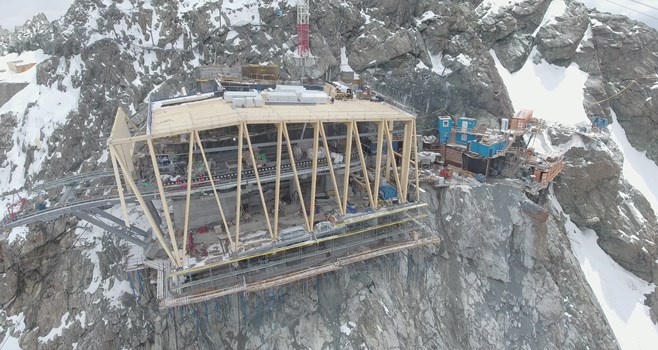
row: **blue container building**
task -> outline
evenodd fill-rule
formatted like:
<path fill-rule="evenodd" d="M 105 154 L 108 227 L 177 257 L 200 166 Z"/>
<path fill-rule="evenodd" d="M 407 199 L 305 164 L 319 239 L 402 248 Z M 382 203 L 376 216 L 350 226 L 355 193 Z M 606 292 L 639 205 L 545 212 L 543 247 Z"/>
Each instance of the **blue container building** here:
<path fill-rule="evenodd" d="M 476 120 L 472 118 L 466 118 L 464 117 L 457 120 L 456 136 L 456 140 L 455 140 L 457 144 L 466 145 L 470 142 L 478 140 L 478 135 L 473 134 L 473 130 L 477 124 Z"/>

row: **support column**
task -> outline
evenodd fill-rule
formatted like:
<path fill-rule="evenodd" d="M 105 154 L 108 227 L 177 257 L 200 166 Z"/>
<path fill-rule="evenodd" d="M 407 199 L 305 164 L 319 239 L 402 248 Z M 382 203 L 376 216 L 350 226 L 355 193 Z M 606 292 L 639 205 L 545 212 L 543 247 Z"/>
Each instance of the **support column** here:
<path fill-rule="evenodd" d="M 402 169 L 402 173 L 401 177 L 403 194 L 399 201 L 402 203 L 406 203 L 407 199 L 409 183 L 409 175 L 410 157 L 411 153 L 412 145 L 411 146 L 412 139 L 410 135 L 411 131 L 411 121 L 406 121 L 404 125 L 404 132 L 402 156 L 402 161 L 401 165 Z"/>
<path fill-rule="evenodd" d="M 414 137 L 414 157 L 415 175 L 416 197 L 416 202 L 420 201 L 420 197 L 419 176 L 419 168 L 418 149 L 417 130 L 417 126 L 415 118 L 413 122 L 413 127 L 412 129 Z"/>
<path fill-rule="evenodd" d="M 178 246 L 172 219 L 169 210 L 167 199 L 164 190 L 157 160 L 152 141 L 152 139 L 147 139 L 147 143 L 153 166 L 155 177 L 159 192 L 166 222 L 169 233 L 169 237 L 171 241 L 173 252 L 174 257 L 182 264 L 182 260 L 179 254 L 178 250 Z"/>
<path fill-rule="evenodd" d="M 313 156 L 312 160 L 311 183 L 311 187 L 310 210 L 310 217 L 309 224 L 311 228 L 313 228 L 315 215 L 316 198 L 317 176 L 318 150 L 318 143 L 320 122 L 314 123 L 313 144 Z"/>
<path fill-rule="evenodd" d="M 335 194 L 337 205 L 339 209 L 339 212 L 343 213 L 344 211 L 340 197 L 337 180 L 335 174 L 333 167 L 333 163 L 331 157 L 331 152 L 328 146 L 326 134 L 324 129 L 324 125 L 321 121 L 319 124 L 320 128 L 320 132 L 321 134 L 326 155 L 327 163 L 332 181 L 333 186 Z"/>
<path fill-rule="evenodd" d="M 120 199 L 122 213 L 125 225 L 130 227 L 130 222 L 129 220 L 126 202 L 119 172 L 119 168 L 116 157 L 114 149 L 110 146 L 110 152 L 117 188 Z"/>
<path fill-rule="evenodd" d="M 312 232 L 312 229 L 309 224 L 302 192 L 296 167 L 295 161 L 288 131 L 286 122 L 282 123 L 283 127 L 283 133 L 286 141 L 291 167 L 293 171 L 293 178 L 296 185 L 297 190 L 302 210 L 303 215 L 305 220 L 308 233 Z"/>
<path fill-rule="evenodd" d="M 190 204 L 191 198 L 191 187 L 193 179 L 192 178 L 192 170 L 194 165 L 193 158 L 193 153 L 195 134 L 194 132 L 191 132 L 189 136 L 188 159 L 188 164 L 186 196 L 186 202 L 184 218 L 183 241 L 182 243 L 183 247 L 183 256 L 184 258 L 187 254 L 188 237 L 189 225 Z"/>
<path fill-rule="evenodd" d="M 277 123 L 277 151 L 276 158 L 275 181 L 275 191 L 274 228 L 274 234 L 275 240 L 278 239 L 279 208 L 280 204 L 280 189 L 281 181 L 280 177 L 281 169 L 282 138 L 283 132 L 282 123 Z"/>
<path fill-rule="evenodd" d="M 353 130 L 357 148 L 358 154 L 360 158 L 362 170 L 363 171 L 365 186 L 368 192 L 369 201 L 370 201 L 371 208 L 376 209 L 376 203 L 373 198 L 371 185 L 368 174 L 367 166 L 363 152 L 362 146 L 360 140 L 360 136 L 358 130 L 358 126 L 355 121 L 354 124 Z"/>
<path fill-rule="evenodd" d="M 128 185 L 130 187 L 139 203 L 145 210 L 144 211 L 145 215 L 155 234 L 158 240 L 173 264 L 177 267 L 181 267 L 182 265 L 172 254 L 171 249 L 164 239 L 161 231 L 146 203 L 133 180 L 131 176 L 126 169 L 126 166 L 121 158 L 117 156 L 117 160 L 124 175 L 124 178 Z"/>
<path fill-rule="evenodd" d="M 386 136 L 388 140 L 387 144 L 389 156 L 392 161 L 393 172 L 399 199 L 402 193 L 402 188 L 398 168 L 395 161 L 393 148 L 392 145 L 393 138 L 392 137 L 392 129 L 390 129 L 386 123 L 384 124 L 385 128 Z"/>
<path fill-rule="evenodd" d="M 195 131 L 195 140 L 199 148 L 210 183 L 213 190 L 213 194 L 216 201 L 217 205 L 229 242 L 233 245 L 234 243 L 233 239 L 232 239 L 228 224 L 221 202 L 209 164 L 207 158 L 201 139 L 197 131 Z"/>
<path fill-rule="evenodd" d="M 343 186 L 343 193 L 342 200 L 343 202 L 341 215 L 347 214 L 346 213 L 349 194 L 349 185 L 352 149 L 353 129 L 354 126 L 352 122 L 346 124 L 347 128 L 346 139 L 346 147 L 344 161 L 345 159 L 345 170 Z"/>
<path fill-rule="evenodd" d="M 235 231 L 236 229 L 234 244 L 234 250 L 237 250 L 240 244 L 239 240 L 240 228 L 241 204 L 241 197 L 242 175 L 242 164 L 243 142 L 243 125 L 238 123 L 238 135 L 237 162 L 236 201 L 235 224 Z"/>
<path fill-rule="evenodd" d="M 251 142 L 247 124 L 246 123 L 242 123 L 243 132 L 246 139 L 251 158 L 257 185 L 258 188 L 262 206 L 269 232 L 272 240 L 274 240 L 274 235 L 271 224 L 263 191 L 262 184 L 261 184 L 258 170 L 257 163 L 253 150 Z"/>
<path fill-rule="evenodd" d="M 378 194 L 380 185 L 381 173 L 382 148 L 384 127 L 384 121 L 378 123 L 377 145 L 376 152 L 375 176 L 374 181 L 373 195 L 375 199 L 375 205 L 374 209 L 377 209 L 378 205 Z"/>

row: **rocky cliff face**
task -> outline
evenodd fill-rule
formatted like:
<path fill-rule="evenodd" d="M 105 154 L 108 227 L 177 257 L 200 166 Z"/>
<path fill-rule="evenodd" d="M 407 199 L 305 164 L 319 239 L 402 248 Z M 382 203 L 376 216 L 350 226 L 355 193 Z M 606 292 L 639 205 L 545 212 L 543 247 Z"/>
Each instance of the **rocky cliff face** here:
<path fill-rule="evenodd" d="M 356 348 L 534 348 L 617 348 L 610 330 L 570 251 L 560 215 L 556 213 L 546 223 L 536 222 L 521 210 L 526 201 L 516 189 L 485 185 L 471 190 L 456 188 L 433 194 L 436 233 L 444 239 L 441 245 L 383 259 L 333 275 L 268 293 L 230 298 L 170 312 L 158 312 L 146 275 L 140 288 L 137 276 L 125 274 L 121 263 L 125 248 L 101 232 L 75 229 L 77 222 L 64 218 L 50 224 L 33 226 L 24 242 L 3 241 L 0 276 L 0 335 L 14 334 L 25 348 L 108 348 L 118 341 L 130 348 Z M 313 3 L 311 14 L 311 49 L 318 62 L 309 72 L 314 78 L 337 73 L 344 48 L 350 65 L 378 90 L 429 116 L 419 129 L 432 129 L 437 114 L 468 115 L 493 125 L 514 110 L 490 52 L 511 72 L 520 69 L 534 50 L 547 62 L 565 66 L 574 62 L 589 75 L 585 93 L 588 115 L 607 115 L 610 105 L 635 146 L 657 161 L 655 93 L 657 31 L 623 17 L 594 12 L 571 0 L 527 0 L 499 6 L 487 1 L 359 0 Z M 35 88 L 39 96 L 2 113 L 0 144 L 2 174 L 33 183 L 107 166 L 106 139 L 118 105 L 128 108 L 137 123 L 144 117 L 145 100 L 175 94 L 182 86 L 193 87 L 192 68 L 202 64 L 278 63 L 285 78 L 300 76 L 292 55 L 296 47 L 294 2 L 276 1 L 77 0 L 62 19 L 49 22 L 39 15 L 14 33 L 0 32 L 0 53 L 42 50 L 48 56 L 37 68 Z M 575 224 L 595 228 L 601 237 L 599 244 L 624 267 L 648 281 L 656 281 L 655 215 L 643 197 L 620 179 L 620 155 L 609 142 L 585 139 L 582 146 L 567 151 L 567 167 L 556 187 L 556 195 Z M 42 114 L 46 96 L 71 97 L 73 109 L 52 105 L 60 123 L 33 126 L 29 121 Z M 555 146 L 566 142 L 555 136 Z"/>
<path fill-rule="evenodd" d="M 202 304 L 164 311 L 157 311 L 153 286 L 122 273 L 121 250 L 110 237 L 93 231 L 75 234 L 69 229 L 74 223 L 59 222 L 57 226 L 36 228 L 56 235 L 55 239 L 40 235 L 34 236 L 19 255 L 4 245 L 2 256 L 8 272 L 21 271 L 17 290 L 4 295 L 15 295 L 6 312 L 21 315 L 26 331 L 19 343 L 24 348 L 67 348 L 75 342 L 79 348 L 113 348 L 118 344 L 135 348 L 216 348 L 239 349 L 268 348 L 308 349 L 367 348 L 373 349 L 406 348 L 494 349 L 595 348 L 614 349 L 618 346 L 570 250 L 561 216 L 555 212 L 545 223 L 528 216 L 523 208 L 537 209 L 518 189 L 500 184 L 470 188 L 466 186 L 428 192 L 427 199 L 432 205 L 430 224 L 433 231 L 444 240 L 439 245 L 384 257 L 353 266 L 341 272 L 250 295 L 237 295 Z M 115 299 L 107 292 L 125 284 L 128 278 L 133 279 L 134 289 Z M 6 320 L 1 326 L 11 330 L 12 321 Z M 85 262 L 90 256 L 98 265 Z M 51 331 L 63 326 L 59 333 Z M 24 256 L 36 256 L 29 261 Z"/>

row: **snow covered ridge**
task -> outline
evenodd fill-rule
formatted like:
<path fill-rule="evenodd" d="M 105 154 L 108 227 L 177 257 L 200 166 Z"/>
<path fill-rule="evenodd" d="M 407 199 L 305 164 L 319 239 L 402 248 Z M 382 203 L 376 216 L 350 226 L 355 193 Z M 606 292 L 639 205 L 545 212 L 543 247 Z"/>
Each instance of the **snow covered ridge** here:
<path fill-rule="evenodd" d="M 0 80 L 4 79 L 7 82 L 24 82 L 29 84 L 13 96 L 10 100 L 0 107 L 0 115 L 4 118 L 15 118 L 16 125 L 11 135 L 10 148 L 5 150 L 5 159 L 0 165 L 0 193 L 5 193 L 23 188 L 26 180 L 40 173 L 44 160 L 53 157 L 61 157 L 61 154 L 51 152 L 51 146 L 57 147 L 48 141 L 54 130 L 65 123 L 70 112 L 77 109 L 80 90 L 74 87 L 71 79 L 81 73 L 83 66 L 79 56 L 75 56 L 70 61 L 62 60 L 56 70 L 63 78 L 60 85 L 46 86 L 37 84 L 37 65 L 22 73 L 15 73 L 9 70 L 0 74 Z M 20 54 L 10 54 L 0 57 L 0 64 L 5 65 L 8 61 L 21 60 L 27 63 L 40 63 L 50 58 L 41 50 L 24 52 Z M 5 198 L 5 205 L 0 205 L 0 215 L 4 216 L 6 212 L 6 205 L 12 198 Z"/>
<path fill-rule="evenodd" d="M 571 242 L 572 249 L 590 286 L 594 292 L 609 323 L 622 349 L 653 349 L 658 342 L 658 326 L 651 321 L 649 307 L 644 305 L 645 295 L 655 290 L 655 285 L 647 282 L 630 273 L 618 264 L 597 245 L 597 233 L 590 229 L 580 230 L 566 214 L 565 229 Z M 565 215 L 555 196 L 552 193 L 549 197 L 551 205 L 561 214 Z"/>

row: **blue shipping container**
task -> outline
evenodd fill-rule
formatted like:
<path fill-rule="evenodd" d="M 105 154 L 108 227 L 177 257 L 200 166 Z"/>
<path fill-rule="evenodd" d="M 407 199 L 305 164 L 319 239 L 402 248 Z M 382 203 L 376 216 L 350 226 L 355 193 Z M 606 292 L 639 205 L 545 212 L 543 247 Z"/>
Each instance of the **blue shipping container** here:
<path fill-rule="evenodd" d="M 393 199 L 397 199 L 397 192 L 396 188 L 390 185 L 381 185 L 379 188 L 379 198 L 384 200 Z"/>

